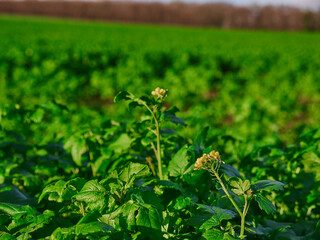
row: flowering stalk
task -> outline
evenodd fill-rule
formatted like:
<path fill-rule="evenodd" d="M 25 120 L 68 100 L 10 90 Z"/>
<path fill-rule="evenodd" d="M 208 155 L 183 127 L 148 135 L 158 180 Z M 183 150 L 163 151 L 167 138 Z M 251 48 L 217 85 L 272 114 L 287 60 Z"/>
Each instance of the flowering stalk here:
<path fill-rule="evenodd" d="M 155 123 L 155 130 L 148 128 L 150 131 L 156 135 L 156 147 L 151 140 L 151 145 L 155 154 L 158 164 L 158 174 L 160 179 L 163 179 L 162 169 L 161 152 L 161 145 L 160 124 L 161 110 L 163 103 L 166 99 L 168 90 L 165 90 L 158 87 L 150 93 L 155 97 L 153 99 L 147 96 L 144 96 L 140 98 L 135 97 L 132 93 L 126 91 L 122 91 L 117 94 L 114 99 L 115 102 L 122 100 L 127 100 L 132 101 L 129 106 L 133 108 L 137 106 L 144 106 L 150 113 Z M 154 173 L 153 165 L 149 158 L 147 161 L 151 169 Z"/>
<path fill-rule="evenodd" d="M 153 107 L 153 111 L 147 104 L 144 104 L 144 105 L 148 110 L 151 114 L 155 122 L 156 131 L 155 132 L 157 139 L 157 146 L 156 150 L 154 147 L 154 150 L 158 164 L 158 174 L 161 181 L 163 178 L 162 169 L 161 150 L 161 144 L 160 139 L 161 141 L 160 129 L 160 125 L 159 120 L 156 113 L 159 111 L 161 106 L 165 99 L 166 99 L 168 90 L 161 89 L 158 87 L 154 91 L 153 90 L 151 94 L 156 97 L 156 100 L 158 104 Z"/>
<path fill-rule="evenodd" d="M 209 153 L 211 154 L 203 154 L 203 156 L 197 159 L 196 163 L 195 164 L 195 170 L 203 169 L 209 172 L 213 178 L 217 180 L 221 186 L 224 192 L 230 201 L 237 211 L 241 218 L 240 232 L 240 236 L 238 236 L 242 239 L 245 238 L 244 232 L 245 228 L 245 217 L 248 211 L 250 203 L 252 192 L 251 188 L 245 193 L 243 193 L 245 201 L 244 208 L 243 206 L 243 211 L 241 211 L 239 206 L 238 205 L 234 200 L 228 191 L 221 178 L 218 173 L 221 165 L 225 163 L 221 160 L 219 152 L 213 151 Z"/>

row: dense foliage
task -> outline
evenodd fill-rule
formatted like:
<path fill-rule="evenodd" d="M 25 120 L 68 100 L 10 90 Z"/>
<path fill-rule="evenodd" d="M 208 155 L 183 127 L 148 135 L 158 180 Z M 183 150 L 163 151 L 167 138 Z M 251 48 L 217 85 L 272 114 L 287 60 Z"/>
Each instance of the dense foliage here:
<path fill-rule="evenodd" d="M 212 239 L 320 239 L 320 131 L 319 127 L 320 113 L 318 105 L 320 101 L 320 36 L 315 34 L 223 31 L 204 29 L 170 28 L 75 22 L 5 17 L 0 17 L 0 49 L 0 239 L 138 239 Z M 170 90 L 154 89 L 159 86 Z"/>

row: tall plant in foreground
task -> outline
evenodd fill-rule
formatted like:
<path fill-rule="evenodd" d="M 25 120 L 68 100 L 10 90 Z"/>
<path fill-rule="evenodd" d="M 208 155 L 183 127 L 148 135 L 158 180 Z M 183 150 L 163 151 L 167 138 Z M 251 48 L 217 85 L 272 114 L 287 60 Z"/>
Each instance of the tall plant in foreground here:
<path fill-rule="evenodd" d="M 226 185 L 222 179 L 224 175 L 219 172 L 221 165 L 225 163 L 221 160 L 219 152 L 212 151 L 208 154 L 203 154 L 202 157 L 198 158 L 195 164 L 195 170 L 203 169 L 209 172 L 213 179 L 217 181 L 220 184 L 221 188 L 234 207 L 238 213 L 241 219 L 240 228 L 240 233 L 239 238 L 242 239 L 246 238 L 245 231 L 245 219 L 249 209 L 251 201 L 254 199 L 258 203 L 259 207 L 267 213 L 271 213 L 275 211 L 275 207 L 271 201 L 260 193 L 264 190 L 283 190 L 284 184 L 280 182 L 272 180 L 263 180 L 259 181 L 252 185 L 249 180 L 244 180 L 238 177 L 234 177 L 227 179 L 227 183 Z M 228 184 L 231 188 L 231 193 L 228 188 Z M 239 198 L 237 199 L 241 201 L 235 201 L 234 198 Z M 248 229 L 246 230 L 253 231 Z"/>
<path fill-rule="evenodd" d="M 154 152 L 157 160 L 158 170 L 158 175 L 161 180 L 163 179 L 162 163 L 162 159 L 161 152 L 162 154 L 161 143 L 161 134 L 160 129 L 161 121 L 167 120 L 176 124 L 186 125 L 183 120 L 175 116 L 175 113 L 179 110 L 175 107 L 172 107 L 166 111 L 163 110 L 163 104 L 167 96 L 168 90 L 165 90 L 158 87 L 153 91 L 151 92 L 151 96 L 147 96 L 137 97 L 131 93 L 126 91 L 122 91 L 118 93 L 115 97 L 114 101 L 117 102 L 121 100 L 125 100 L 129 101 L 129 108 L 130 110 L 138 106 L 145 107 L 152 119 L 152 124 L 149 129 L 156 137 L 156 144 L 151 140 L 151 145 Z M 152 163 L 148 157 L 147 161 L 150 166 L 150 168 L 154 171 Z"/>

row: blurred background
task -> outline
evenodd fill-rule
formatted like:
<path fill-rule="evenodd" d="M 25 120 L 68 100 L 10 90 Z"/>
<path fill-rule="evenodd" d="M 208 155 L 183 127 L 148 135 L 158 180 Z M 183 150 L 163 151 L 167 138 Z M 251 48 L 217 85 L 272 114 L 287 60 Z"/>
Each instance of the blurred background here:
<path fill-rule="evenodd" d="M 139 113 L 130 113 L 124 104 L 113 104 L 113 98 L 119 90 L 128 90 L 138 95 L 149 94 L 158 86 L 169 90 L 167 108 L 176 104 L 189 127 L 180 129 L 183 136 L 194 137 L 204 126 L 210 126 L 212 136 L 227 135 L 255 145 L 271 144 L 279 142 L 291 143 L 297 135 L 319 126 L 320 115 L 320 5 L 318 0 L 288 0 L 284 1 L 266 0 L 190 1 L 62 1 L 0 1 L 0 90 L 3 115 L 12 110 L 29 109 L 37 118 L 18 122 L 2 120 L 2 125 L 9 129 L 15 130 L 26 127 L 22 123 L 43 119 L 45 123 L 34 126 L 49 141 L 59 141 L 62 136 L 71 134 L 82 126 L 99 127 L 111 119 L 124 122 L 138 117 Z M 51 101 L 67 106 L 70 112 L 57 117 L 49 117 L 43 104 Z M 33 136 L 30 132 L 26 134 L 29 139 Z"/>
<path fill-rule="evenodd" d="M 163 0 L 154 1 L 150 0 L 132 1 L 78 0 L 47 0 L 3 1 L 0 2 L 0 12 L 7 13 L 52 16 L 82 19 L 150 23 L 201 26 L 206 26 L 226 28 L 280 29 L 283 30 L 313 30 L 320 29 L 320 2 L 317 0 L 284 0 L 280 1 L 274 0 L 192 0 L 179 1 Z"/>

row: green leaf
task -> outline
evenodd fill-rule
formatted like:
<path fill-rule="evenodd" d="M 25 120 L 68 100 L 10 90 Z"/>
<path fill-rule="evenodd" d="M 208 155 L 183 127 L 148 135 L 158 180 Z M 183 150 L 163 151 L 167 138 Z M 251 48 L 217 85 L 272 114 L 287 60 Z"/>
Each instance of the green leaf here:
<path fill-rule="evenodd" d="M 65 143 L 64 147 L 65 149 L 71 151 L 71 153 L 73 160 L 78 166 L 82 166 L 82 158 L 81 160 L 82 155 L 86 150 L 86 142 L 84 138 L 80 136 L 73 136 Z"/>
<path fill-rule="evenodd" d="M 79 177 L 69 180 L 66 184 L 68 188 L 73 190 L 74 191 L 79 192 L 83 187 L 87 181 L 85 181 L 87 180 L 81 177 Z"/>
<path fill-rule="evenodd" d="M 316 231 L 320 231 L 320 220 L 319 220 L 316 225 L 315 229 Z"/>
<path fill-rule="evenodd" d="M 182 195 L 180 196 L 175 200 L 174 209 L 179 211 L 189 206 L 193 206 L 191 205 L 195 202 L 189 197 L 187 197 Z"/>
<path fill-rule="evenodd" d="M 30 118 L 33 122 L 37 123 L 41 122 L 45 114 L 45 110 L 41 108 L 38 108 L 30 117 Z"/>
<path fill-rule="evenodd" d="M 184 174 L 189 163 L 188 149 L 187 145 L 185 145 L 174 155 L 173 159 L 169 162 L 168 171 L 170 176 L 175 177 L 181 176 Z"/>
<path fill-rule="evenodd" d="M 74 230 L 75 228 L 75 226 L 68 228 L 60 228 L 60 227 L 56 229 L 55 230 L 51 235 L 50 238 L 50 240 L 73 240 L 75 236 Z"/>
<path fill-rule="evenodd" d="M 132 230 L 137 224 L 136 223 L 136 212 L 139 208 L 139 206 L 131 200 L 130 199 L 127 203 L 118 209 L 120 214 L 119 215 L 125 218 L 124 221 L 125 224 L 128 229 L 128 230 Z"/>
<path fill-rule="evenodd" d="M 188 225 L 194 226 L 195 227 L 199 227 L 205 222 L 211 218 L 206 215 L 193 215 L 195 216 L 191 216 L 188 220 Z"/>
<path fill-rule="evenodd" d="M 55 216 L 54 212 L 49 210 L 45 210 L 43 214 L 36 215 L 34 214 L 30 214 L 26 217 L 25 218 L 21 218 L 18 220 L 16 219 L 13 223 L 8 226 L 8 230 L 19 228 L 19 233 L 30 233 L 35 231 L 41 228 L 45 225 L 50 223 L 52 218 Z M 29 239 L 31 238 L 26 238 Z"/>
<path fill-rule="evenodd" d="M 133 99 L 136 101 L 141 105 L 155 105 L 156 103 L 153 97 L 149 96 L 141 96 L 141 97 L 137 99 Z"/>
<path fill-rule="evenodd" d="M 130 102 L 128 106 L 129 110 L 130 111 L 131 111 L 135 108 L 137 107 L 141 107 L 142 105 L 135 101 L 131 101 L 133 102 Z"/>
<path fill-rule="evenodd" d="M 304 172 L 309 173 L 314 173 L 317 175 L 316 180 L 320 180 L 319 176 L 320 168 L 320 159 L 316 152 L 307 152 L 302 155 L 302 160 L 301 162 L 303 165 Z"/>
<path fill-rule="evenodd" d="M 256 182 L 252 185 L 254 186 L 256 190 L 283 190 L 283 186 L 285 186 L 285 184 L 281 182 L 273 180 L 261 180 Z"/>
<path fill-rule="evenodd" d="M 254 195 L 254 199 L 258 202 L 260 209 L 265 211 L 267 214 L 274 213 L 276 210 L 275 206 L 273 204 L 270 200 L 258 193 Z"/>
<path fill-rule="evenodd" d="M 117 140 L 108 146 L 108 148 L 112 150 L 117 153 L 120 153 L 124 151 L 128 150 L 131 144 L 132 140 L 129 136 L 128 134 L 124 133 L 122 134 L 121 134 Z"/>
<path fill-rule="evenodd" d="M 203 233 L 205 234 L 201 235 L 207 240 L 223 240 L 224 238 L 224 232 L 223 232 L 218 229 L 212 228 L 214 229 L 209 229 Z"/>
<path fill-rule="evenodd" d="M 0 213 L 0 235 L 1 233 L 1 226 L 4 226 L 5 223 L 10 221 L 11 219 L 11 218 L 8 214 L 2 213 Z"/>
<path fill-rule="evenodd" d="M 119 175 L 119 179 L 127 183 L 127 187 L 128 187 L 132 184 L 134 180 L 141 177 L 148 176 L 151 174 L 149 169 L 148 166 L 143 164 L 130 162 L 121 172 Z"/>
<path fill-rule="evenodd" d="M 55 183 L 52 184 L 45 187 L 42 192 L 38 199 L 38 203 L 40 203 L 43 198 L 48 195 L 49 195 L 49 201 L 54 201 L 61 202 L 63 201 L 61 197 L 64 189 L 65 189 L 66 185 L 66 182 L 62 180 L 60 180 Z"/>
<path fill-rule="evenodd" d="M 23 214 L 27 213 L 27 211 L 20 208 L 12 205 L 10 204 L 4 203 L 0 203 L 0 211 L 1 211 L 11 216 L 13 216 L 19 214 Z"/>
<path fill-rule="evenodd" d="M 205 145 L 205 141 L 207 137 L 208 133 L 209 127 L 205 127 L 196 137 L 194 141 L 193 146 L 195 149 L 197 154 L 202 154 L 203 150 L 206 148 Z"/>
<path fill-rule="evenodd" d="M 77 224 L 86 223 L 88 223 L 97 221 L 97 219 L 101 217 L 101 214 L 97 211 L 92 211 L 87 213 L 86 212 L 85 216 L 84 216 L 79 220 Z"/>
<path fill-rule="evenodd" d="M 213 227 L 214 226 L 219 226 L 223 220 L 229 220 L 235 217 L 236 215 L 233 211 L 213 206 L 209 206 L 201 204 L 199 204 L 199 206 L 212 215 L 210 219 L 203 223 L 201 227 L 203 229 L 209 229 Z"/>
<path fill-rule="evenodd" d="M 91 210 L 100 210 L 100 211 L 105 207 L 105 203 L 106 199 L 105 200 L 106 189 L 96 180 L 91 180 L 86 183 L 78 194 L 75 195 L 74 198 L 79 201 L 85 202 Z"/>
<path fill-rule="evenodd" d="M 57 112 L 66 111 L 68 112 L 69 110 L 67 106 L 56 102 L 56 100 L 51 100 L 53 101 L 46 102 L 41 104 L 41 108 L 42 106 L 43 108 L 52 112 Z"/>
<path fill-rule="evenodd" d="M 16 240 L 16 238 L 11 235 L 7 233 L 5 233 L 2 235 L 1 236 L 2 233 L 0 232 L 0 239 L 3 240 Z"/>
<path fill-rule="evenodd" d="M 234 193 L 240 196 L 240 195 L 244 195 L 246 191 L 250 189 L 250 181 L 248 180 L 243 181 L 241 178 L 231 178 L 231 179 L 229 183 L 231 187 L 235 187 L 232 189 L 231 189 Z"/>
<path fill-rule="evenodd" d="M 33 203 L 33 199 L 29 197 L 18 189 L 17 187 L 13 187 L 9 186 L 1 188 L 1 185 L 0 188 L 0 202 L 7 203 L 15 204 L 20 205 L 28 205 L 26 204 L 32 205 Z"/>
<path fill-rule="evenodd" d="M 27 233 L 23 233 L 16 238 L 18 240 L 30 240 L 31 239 L 31 235 Z"/>
<path fill-rule="evenodd" d="M 76 225 L 75 228 L 75 234 L 78 235 L 87 235 L 89 234 L 103 232 L 112 231 L 113 229 L 112 227 L 102 222 L 94 221 L 96 222 L 85 223 L 81 223 Z"/>
<path fill-rule="evenodd" d="M 236 177 L 240 178 L 241 176 L 238 170 L 231 165 L 227 164 L 223 164 L 220 169 L 221 169 L 221 171 L 227 175 L 229 177 Z"/>
<path fill-rule="evenodd" d="M 160 230 L 161 228 L 161 220 L 160 222 L 161 217 L 159 213 L 155 208 L 148 204 L 138 204 L 141 206 L 136 217 L 136 222 L 137 226 L 141 226 Z"/>
<path fill-rule="evenodd" d="M 39 197 L 38 202 L 40 202 L 45 196 L 49 195 L 48 200 L 51 201 L 62 202 L 71 200 L 72 196 L 73 196 L 78 192 L 79 192 L 85 183 L 87 181 L 83 178 L 74 178 L 76 179 L 72 179 L 67 182 L 60 180 L 55 183 L 49 185 L 44 188 L 40 196 Z"/>
<path fill-rule="evenodd" d="M 132 94 L 126 91 L 121 91 L 115 96 L 114 101 L 115 103 L 118 102 L 122 100 L 128 100 L 132 98 Z"/>
<path fill-rule="evenodd" d="M 166 111 L 162 113 L 161 119 L 167 120 L 177 125 L 179 124 L 184 126 L 188 125 L 184 122 L 184 120 L 176 116 L 176 112 L 180 111 L 179 110 L 176 106 L 172 107 Z"/>

